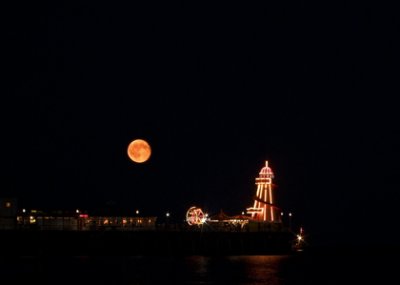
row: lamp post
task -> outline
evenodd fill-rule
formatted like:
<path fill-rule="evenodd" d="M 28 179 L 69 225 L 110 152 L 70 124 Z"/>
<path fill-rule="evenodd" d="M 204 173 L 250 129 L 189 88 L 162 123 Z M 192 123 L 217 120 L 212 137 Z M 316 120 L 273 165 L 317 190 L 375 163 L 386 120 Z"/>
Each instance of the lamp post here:
<path fill-rule="evenodd" d="M 170 213 L 168 212 L 166 212 L 166 227 L 169 228 L 169 221 Z"/>
<path fill-rule="evenodd" d="M 291 212 L 287 215 L 289 215 L 289 229 L 291 232 L 292 228 L 292 213 Z"/>

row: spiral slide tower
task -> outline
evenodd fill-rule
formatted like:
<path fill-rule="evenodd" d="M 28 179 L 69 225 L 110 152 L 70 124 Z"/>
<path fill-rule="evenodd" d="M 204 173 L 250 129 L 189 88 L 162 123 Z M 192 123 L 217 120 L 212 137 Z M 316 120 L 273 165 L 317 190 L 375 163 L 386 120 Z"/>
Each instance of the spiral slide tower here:
<path fill-rule="evenodd" d="M 256 178 L 257 191 L 254 200 L 254 206 L 250 208 L 247 208 L 247 213 L 251 215 L 252 219 L 259 221 L 266 222 L 281 222 L 280 215 L 278 214 L 279 210 L 274 204 L 273 193 L 273 186 L 272 179 L 274 178 L 274 174 L 272 170 L 268 165 L 268 161 L 266 161 L 264 166 L 259 173 L 259 177 Z"/>

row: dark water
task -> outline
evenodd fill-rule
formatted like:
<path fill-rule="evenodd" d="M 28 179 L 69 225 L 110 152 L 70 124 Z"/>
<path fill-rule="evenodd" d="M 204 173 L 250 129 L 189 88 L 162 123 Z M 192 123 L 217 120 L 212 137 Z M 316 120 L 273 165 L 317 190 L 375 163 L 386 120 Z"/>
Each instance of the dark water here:
<path fill-rule="evenodd" d="M 368 284 L 398 284 L 398 255 L 390 252 L 371 252 L 345 253 L 341 252 L 317 253 L 304 253 L 278 256 L 194 256 L 185 257 L 117 256 L 100 257 L 102 256 L 58 257 L 0 257 L 0 284 L 167 284 L 268 284 L 272 285 L 293 284 L 360 284 L 368 282 Z"/>

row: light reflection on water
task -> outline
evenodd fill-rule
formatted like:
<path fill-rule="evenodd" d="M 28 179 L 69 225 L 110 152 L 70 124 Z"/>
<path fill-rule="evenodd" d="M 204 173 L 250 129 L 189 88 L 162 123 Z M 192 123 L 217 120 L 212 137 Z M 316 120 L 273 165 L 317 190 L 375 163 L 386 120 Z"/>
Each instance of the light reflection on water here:
<path fill-rule="evenodd" d="M 391 261 L 394 256 L 389 256 L 385 253 L 372 255 L 367 253 L 363 255 L 355 254 L 322 254 L 306 254 L 283 256 L 190 256 L 186 257 L 178 256 L 114 256 L 48 257 L 8 257 L 0 256 L 0 284 L 69 284 L 92 284 L 96 285 L 111 284 L 135 285 L 140 284 L 236 284 L 240 285 L 255 284 L 282 285 L 336 284 L 351 283 L 358 284 L 373 281 L 377 284 L 389 284 L 391 280 L 397 280 L 397 265 Z"/>
<path fill-rule="evenodd" d="M 289 257 L 286 256 L 246 256 L 242 259 L 238 259 L 246 264 L 247 272 L 248 279 L 253 281 L 252 285 L 253 284 L 265 284 L 276 285 L 283 284 L 281 278 L 280 272 L 282 263 Z"/>
<path fill-rule="evenodd" d="M 263 284 L 278 285 L 283 284 L 279 272 L 281 262 L 288 258 L 287 256 L 237 256 L 217 257 L 193 256 L 192 257 L 188 257 L 185 263 L 188 267 L 186 271 L 191 273 L 192 284 L 214 284 L 211 282 L 217 282 L 220 284 L 227 282 L 231 284 Z"/>
<path fill-rule="evenodd" d="M 282 284 L 279 274 L 279 266 L 285 256 L 200 256 L 178 257 L 146 257 L 142 256 L 124 257 L 120 256 L 98 257 L 83 257 L 2 257 L 0 260 L 2 280 L 10 284 L 18 284 L 28 282 L 27 284 L 119 284 L 263 284 L 278 285 Z"/>

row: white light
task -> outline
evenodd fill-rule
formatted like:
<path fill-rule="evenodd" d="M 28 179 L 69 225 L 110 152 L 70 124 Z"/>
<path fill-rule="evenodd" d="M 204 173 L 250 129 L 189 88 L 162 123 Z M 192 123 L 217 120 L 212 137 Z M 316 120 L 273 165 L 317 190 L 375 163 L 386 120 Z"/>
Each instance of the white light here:
<path fill-rule="evenodd" d="M 169 217 L 170 215 L 170 213 L 168 211 L 166 214 L 166 217 Z"/>
<path fill-rule="evenodd" d="M 76 209 L 76 213 L 79 213 L 80 212 L 79 209 Z"/>
<path fill-rule="evenodd" d="M 139 214 L 139 210 L 136 210 L 136 214 Z"/>
<path fill-rule="evenodd" d="M 25 213 L 26 211 L 26 209 L 22 209 L 22 212 Z"/>

